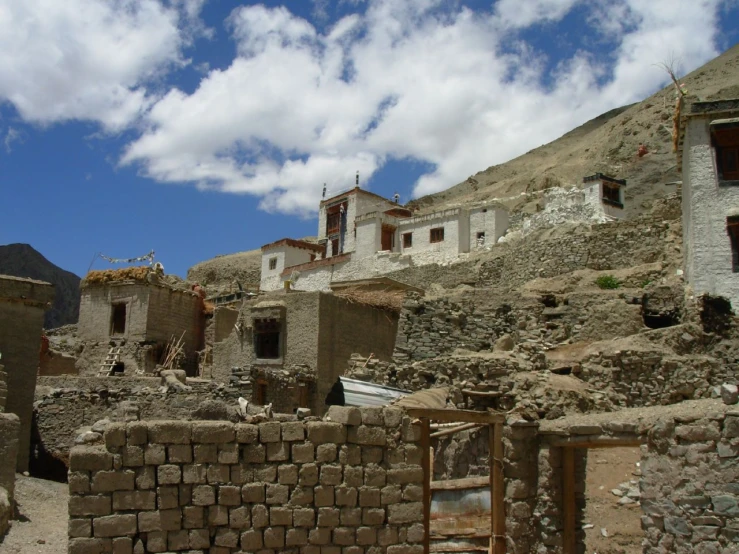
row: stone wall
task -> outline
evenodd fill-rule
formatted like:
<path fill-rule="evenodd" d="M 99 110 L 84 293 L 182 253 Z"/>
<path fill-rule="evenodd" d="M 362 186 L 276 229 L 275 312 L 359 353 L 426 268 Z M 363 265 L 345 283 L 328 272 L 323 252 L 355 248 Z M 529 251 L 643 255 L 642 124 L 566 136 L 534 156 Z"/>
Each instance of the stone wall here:
<path fill-rule="evenodd" d="M 208 422 L 157 421 L 110 424 L 105 431 L 105 447 L 76 447 L 70 455 L 69 554 L 96 552 L 165 552 L 210 549 L 210 553 L 253 552 L 330 552 L 414 554 L 423 552 L 423 474 L 417 430 L 399 408 L 332 409 L 332 421 L 263 422 L 257 425 Z"/>
<path fill-rule="evenodd" d="M 190 419 L 203 402 L 211 400 L 221 400 L 236 408 L 239 395 L 251 399 L 251 385 L 242 386 L 238 381 L 229 386 L 210 382 L 188 380 L 189 390 L 161 390 L 160 379 L 148 377 L 49 377 L 39 377 L 33 419 L 33 431 L 31 447 L 31 472 L 35 475 L 42 475 L 63 480 L 67 469 L 69 453 L 79 429 L 103 419 L 119 421 L 132 417 L 150 419 Z"/>
<path fill-rule="evenodd" d="M 0 281 L 0 351 L 7 376 L 7 384 L 8 394 L 4 411 L 16 414 L 20 420 L 19 448 L 17 460 L 17 471 L 27 471 L 32 419 L 34 392 L 36 384 L 44 316 L 45 311 L 49 308 L 54 296 L 53 286 L 47 283 L 25 279 L 1 276 Z"/>
<path fill-rule="evenodd" d="M 9 528 L 9 522 L 13 515 L 14 509 L 14 495 L 15 473 L 18 452 L 20 423 L 18 417 L 14 414 L 0 412 L 0 544 L 2 541 L 2 537 Z"/>
<path fill-rule="evenodd" d="M 642 521 L 646 540 L 644 554 L 655 554 L 665 552 L 728 553 L 737 551 L 739 542 L 739 466 L 737 462 L 739 451 L 739 410 L 732 408 L 723 413 L 706 413 L 700 416 L 665 419 L 649 431 L 646 453 L 642 455 L 641 504 L 644 514 Z"/>
<path fill-rule="evenodd" d="M 663 261 L 668 264 L 680 256 L 681 236 L 680 221 L 672 219 L 673 213 L 668 211 L 664 214 L 671 219 L 662 219 L 651 216 L 628 221 L 615 222 L 592 226 L 574 226 L 566 231 L 560 228 L 555 233 L 546 230 L 533 233 L 515 241 L 505 243 L 491 250 L 493 259 L 482 262 L 479 273 L 478 286 L 492 286 L 506 288 L 516 287 L 536 278 L 547 278 L 582 269 L 607 270 L 632 267 L 638 265 Z"/>

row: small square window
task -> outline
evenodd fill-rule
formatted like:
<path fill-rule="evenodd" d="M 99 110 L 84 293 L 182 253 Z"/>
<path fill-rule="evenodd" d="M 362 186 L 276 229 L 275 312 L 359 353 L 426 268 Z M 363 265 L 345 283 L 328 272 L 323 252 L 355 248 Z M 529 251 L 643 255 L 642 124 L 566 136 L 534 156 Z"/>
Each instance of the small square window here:
<path fill-rule="evenodd" d="M 485 244 L 485 233 L 486 232 L 482 231 L 476 233 L 476 241 L 478 246 L 481 246 Z"/>
<path fill-rule="evenodd" d="M 277 257 L 273 257 L 269 259 L 269 270 L 275 270 L 277 267 Z"/>
<path fill-rule="evenodd" d="M 716 164 L 719 181 L 739 181 L 739 123 L 729 123 L 712 125 L 711 135 L 712 143 L 715 149 L 716 155 Z"/>
<path fill-rule="evenodd" d="M 443 227 L 439 228 L 434 228 L 430 230 L 430 243 L 436 243 L 444 241 L 444 228 Z"/>
<path fill-rule="evenodd" d="M 255 354 L 258 359 L 280 359 L 280 341 L 281 321 L 274 319 L 258 319 L 254 321 L 253 334 Z"/>
<path fill-rule="evenodd" d="M 403 244 L 403 248 L 411 248 L 413 243 L 413 234 L 414 233 L 410 232 L 408 233 L 404 233 L 402 236 Z"/>

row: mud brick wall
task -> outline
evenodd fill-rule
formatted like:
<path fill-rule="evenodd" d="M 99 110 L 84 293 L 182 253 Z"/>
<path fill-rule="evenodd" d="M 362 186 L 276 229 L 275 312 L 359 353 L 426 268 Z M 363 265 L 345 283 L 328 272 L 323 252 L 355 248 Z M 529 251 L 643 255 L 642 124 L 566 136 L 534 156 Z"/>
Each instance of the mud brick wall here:
<path fill-rule="evenodd" d="M 72 449 L 69 479 L 70 554 L 97 553 L 200 551 L 221 554 L 234 552 L 293 553 L 421 554 L 424 534 L 422 519 L 423 474 L 418 429 L 398 408 L 330 408 L 328 420 L 252 423 L 157 421 L 109 424 L 105 433 L 105 447 L 80 446 Z"/>
<path fill-rule="evenodd" d="M 644 554 L 668 552 L 725 553 L 739 551 L 739 434 L 739 409 L 733 408 L 724 413 L 706 413 L 704 417 L 672 418 L 661 421 L 650 430 L 646 452 L 642 454 L 641 503 L 644 514 L 642 520 L 646 541 Z"/>

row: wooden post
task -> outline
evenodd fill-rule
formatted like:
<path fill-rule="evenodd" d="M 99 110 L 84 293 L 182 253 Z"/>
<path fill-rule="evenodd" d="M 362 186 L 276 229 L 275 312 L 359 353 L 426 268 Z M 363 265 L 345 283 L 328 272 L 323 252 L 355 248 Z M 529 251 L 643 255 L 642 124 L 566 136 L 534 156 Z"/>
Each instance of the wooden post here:
<path fill-rule="evenodd" d="M 496 423 L 489 426 L 489 437 L 491 488 L 491 550 L 493 554 L 506 554 L 505 524 L 505 488 L 503 468 L 503 459 L 504 455 L 502 438 L 503 432 L 503 423 Z"/>
<path fill-rule="evenodd" d="M 423 492 L 423 498 L 424 539 L 423 545 L 425 554 L 429 554 L 430 550 L 430 524 L 431 502 L 431 492 L 430 485 L 433 474 L 433 469 L 431 465 L 430 438 L 430 420 L 427 418 L 421 418 L 421 438 L 422 464 L 424 473 Z"/>
<path fill-rule="evenodd" d="M 562 448 L 562 499 L 563 521 L 563 554 L 575 554 L 576 550 L 576 538 L 575 527 L 576 523 L 575 478 L 574 448 Z"/>

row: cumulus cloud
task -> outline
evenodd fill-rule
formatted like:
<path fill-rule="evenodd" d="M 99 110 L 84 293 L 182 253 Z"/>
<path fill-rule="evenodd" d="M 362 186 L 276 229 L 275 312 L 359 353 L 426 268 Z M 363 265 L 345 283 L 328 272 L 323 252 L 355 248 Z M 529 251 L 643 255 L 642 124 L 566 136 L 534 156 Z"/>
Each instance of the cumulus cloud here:
<path fill-rule="evenodd" d="M 136 121 L 157 98 L 149 85 L 171 67 L 185 64 L 181 49 L 196 35 L 207 31 L 197 18 L 204 0 L 175 0 L 166 4 L 156 0 L 30 0 L 0 2 L 0 101 L 12 104 L 24 120 L 42 124 L 78 119 L 99 122 L 107 131 L 118 131 Z"/>
<path fill-rule="evenodd" d="M 638 100 L 665 82 L 665 75 L 652 65 L 674 53 L 690 68 L 716 55 L 713 39 L 719 0 L 684 1 L 678 9 L 672 0 L 611 0 L 591 3 L 589 36 L 603 35 L 618 46 L 605 54 L 583 50 L 559 62 L 545 87 L 546 53 L 538 52 L 516 34 L 520 30 L 561 20 L 578 4 L 576 0 L 499 1 L 489 12 L 476 12 L 436 0 L 373 0 L 362 13 L 346 17 L 323 32 L 283 7 L 246 6 L 234 10 L 228 22 L 239 53 L 227 69 L 211 71 L 191 95 L 174 89 L 155 104 L 146 116 L 147 130 L 127 147 L 122 163 L 139 163 L 145 175 L 160 181 L 192 182 L 201 187 L 257 195 L 265 209 L 296 213 L 312 212 L 324 181 L 332 189 L 351 184 L 354 171 L 360 169 L 364 180 L 390 159 L 422 160 L 435 168 L 415 182 L 414 195 L 436 192 L 491 164 L 502 162 L 561 134 L 612 107 Z"/>

